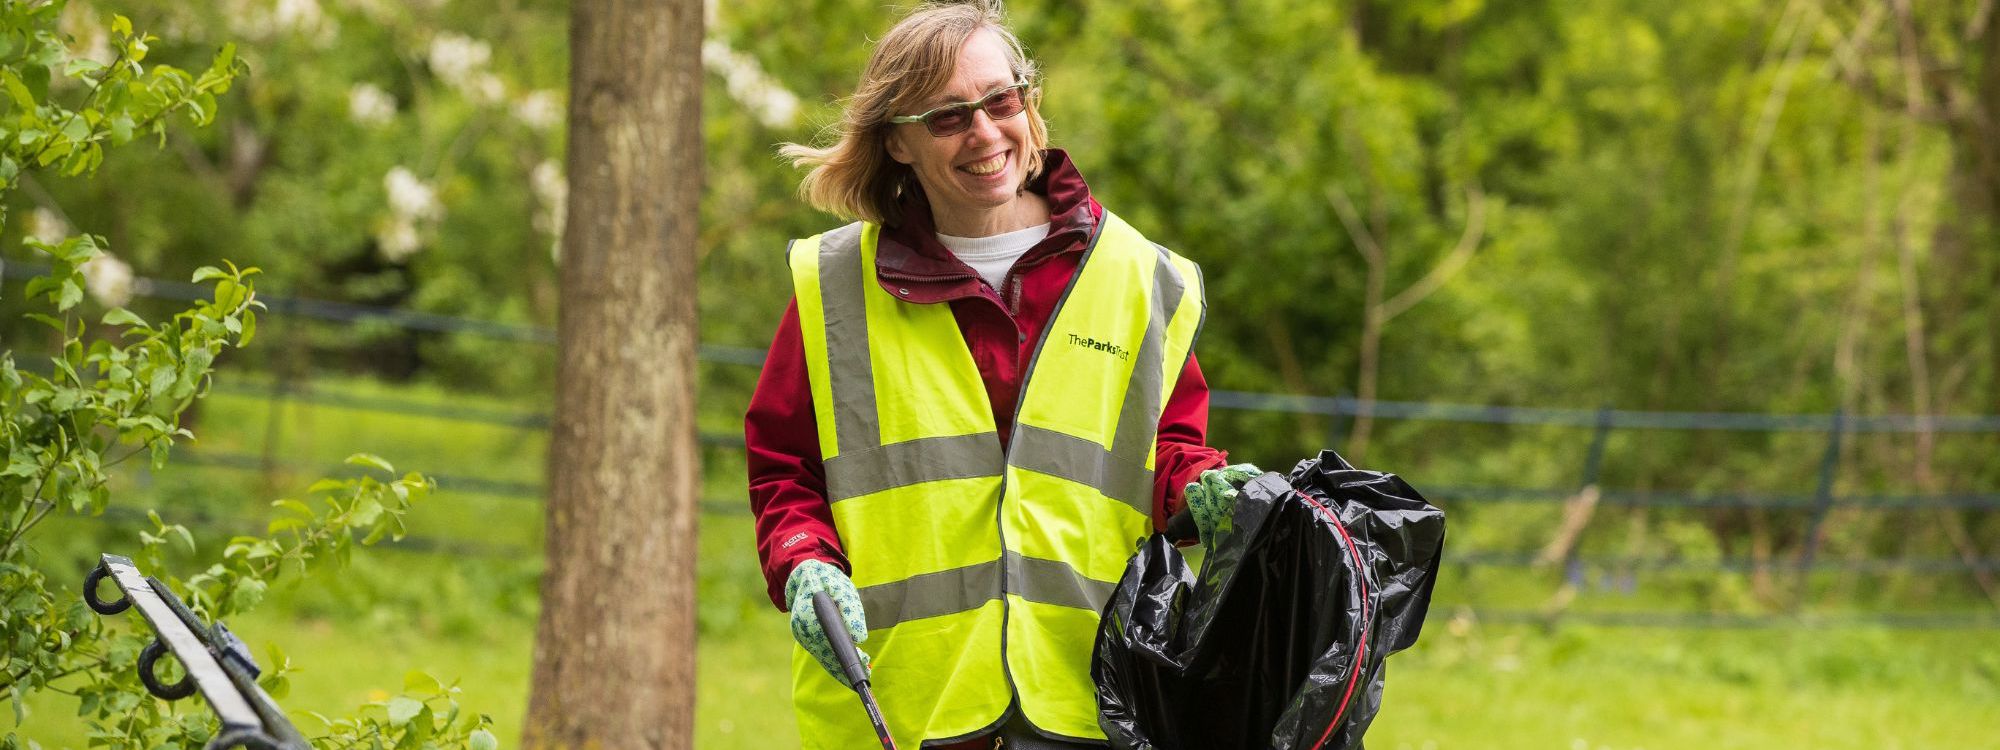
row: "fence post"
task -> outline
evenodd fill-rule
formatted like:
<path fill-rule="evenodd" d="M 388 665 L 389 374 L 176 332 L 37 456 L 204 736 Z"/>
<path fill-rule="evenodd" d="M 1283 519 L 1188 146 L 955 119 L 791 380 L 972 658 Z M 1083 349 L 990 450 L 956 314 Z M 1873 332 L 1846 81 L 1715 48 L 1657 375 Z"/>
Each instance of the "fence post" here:
<path fill-rule="evenodd" d="M 1799 600 L 1802 604 L 1807 592 L 1808 578 L 1821 542 L 1822 524 L 1834 501 L 1834 486 L 1843 436 L 1846 426 L 1844 408 L 1837 409 L 1832 415 L 1828 441 L 1821 465 L 1814 499 L 1814 503 L 1798 565 Z"/>
<path fill-rule="evenodd" d="M 1613 428 L 1613 412 L 1609 405 L 1600 406 L 1597 416 L 1593 440 L 1589 450 L 1579 490 L 1589 487 L 1598 483 L 1609 434 Z"/>
<path fill-rule="evenodd" d="M 1592 493 L 1599 480 L 1609 435 L 1613 427 L 1612 421 L 1613 413 L 1609 405 L 1602 405 L 1598 411 L 1591 444 L 1587 455 L 1582 478 L 1575 495 L 1571 502 L 1573 506 L 1578 503 L 1587 503 L 1580 512 L 1586 514 L 1593 514 L 1597 503 L 1596 495 L 1585 499 L 1585 493 Z M 1565 578 L 1573 585 L 1584 589 L 1588 584 L 1588 574 L 1583 568 L 1580 558 L 1581 535 L 1589 520 L 1589 515 L 1584 515 L 1567 544 L 1563 561 Z"/>

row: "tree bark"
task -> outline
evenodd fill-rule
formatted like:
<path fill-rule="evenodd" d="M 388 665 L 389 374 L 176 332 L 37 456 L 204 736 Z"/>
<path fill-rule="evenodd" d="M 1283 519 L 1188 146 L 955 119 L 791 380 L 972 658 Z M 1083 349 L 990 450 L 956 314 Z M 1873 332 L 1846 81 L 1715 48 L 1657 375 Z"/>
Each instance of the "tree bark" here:
<path fill-rule="evenodd" d="M 546 523 L 547 556 L 524 746 L 571 748 L 687 748 L 692 746 L 695 684 L 698 453 L 694 430 L 697 335 L 696 264 L 703 154 L 700 127 L 702 4 L 697 0 L 575 0 L 572 5 L 568 167 L 570 194 L 560 273 L 559 356 Z"/>

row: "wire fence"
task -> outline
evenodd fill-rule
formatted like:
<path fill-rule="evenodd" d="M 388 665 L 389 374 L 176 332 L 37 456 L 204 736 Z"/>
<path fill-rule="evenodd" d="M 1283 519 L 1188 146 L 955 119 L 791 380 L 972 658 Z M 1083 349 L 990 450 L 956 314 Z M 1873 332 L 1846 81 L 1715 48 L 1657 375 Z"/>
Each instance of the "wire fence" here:
<path fill-rule="evenodd" d="M 1790 414 L 1547 408 L 1397 401 L 1216 390 L 1210 396 L 1211 409 L 1465 424 L 1571 427 L 1593 431 L 1578 483 L 1563 487 L 1422 486 L 1425 496 L 1449 504 L 1574 503 L 1584 488 L 1593 489 L 1592 504 L 1641 508 L 1758 509 L 1805 511 L 1804 549 L 1787 561 L 1716 556 L 1703 559 L 1585 556 L 1572 546 L 1560 556 L 1565 577 L 1573 584 L 1587 583 L 1594 570 L 1617 589 L 1619 576 L 1667 572 L 1731 573 L 1836 571 L 1846 573 L 1989 574 L 2000 569 L 2000 559 L 1982 557 L 1819 560 L 1821 529 L 1829 512 L 1838 511 L 2000 510 L 2000 492 L 1929 494 L 1840 494 L 1834 484 L 1843 442 L 1860 433 L 2000 434 L 2000 415 Z M 1704 492 L 1597 488 L 1609 437 L 1618 430 L 1666 430 L 1824 433 L 1817 480 L 1811 492 Z M 345 325 L 385 325 L 409 331 L 468 335 L 545 347 L 557 340 L 551 328 L 259 292 L 270 313 Z M 265 400 L 544 431 L 552 422 L 547 412 L 450 404 L 271 383 L 246 385 L 221 380 L 214 388 L 218 393 Z M 432 473 L 442 490 L 528 501 L 542 501 L 546 489 L 538 484 L 449 473 Z M 190 465 L 245 471 L 313 471 L 338 475 L 344 468 L 275 464 L 267 458 L 243 454 L 189 451 L 179 459 Z M 1585 616 L 1609 625 L 1679 622 L 1691 627 L 1759 627 L 1766 620 L 1656 612 L 1630 616 L 1599 613 Z M 1455 551 L 1449 565 L 1497 569 L 1546 567 L 1545 555 L 1499 550 Z M 199 285 L 143 277 L 134 281 L 134 294 L 175 301 L 205 299 L 210 292 Z M 764 352 L 746 347 L 703 344 L 698 355 L 705 362 L 760 368 Z M 2000 627 L 1992 618 L 1919 617 L 1878 618 L 1882 624 L 1899 627 Z M 519 555 L 519 550 L 476 550 L 453 540 L 405 539 L 403 548 L 470 554 Z M 700 508 L 707 514 L 748 514 L 748 502 L 741 496 L 703 498 Z M 47 266 L 15 262 L 0 266 L 0 277 L 18 279 L 47 273 Z M 704 446 L 742 449 L 740 433 L 702 432 L 699 437 Z M 1539 621 L 1546 613 L 1496 613 L 1493 619 Z"/>

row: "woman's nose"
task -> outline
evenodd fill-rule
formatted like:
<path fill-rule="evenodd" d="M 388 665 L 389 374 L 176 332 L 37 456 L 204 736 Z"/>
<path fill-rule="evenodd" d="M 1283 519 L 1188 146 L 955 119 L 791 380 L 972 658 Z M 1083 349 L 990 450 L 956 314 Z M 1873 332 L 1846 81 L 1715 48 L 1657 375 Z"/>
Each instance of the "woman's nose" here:
<path fill-rule="evenodd" d="M 1000 137 L 999 126 L 984 110 L 980 109 L 974 112 L 974 119 L 968 130 L 969 140 L 980 142 L 995 140 Z"/>

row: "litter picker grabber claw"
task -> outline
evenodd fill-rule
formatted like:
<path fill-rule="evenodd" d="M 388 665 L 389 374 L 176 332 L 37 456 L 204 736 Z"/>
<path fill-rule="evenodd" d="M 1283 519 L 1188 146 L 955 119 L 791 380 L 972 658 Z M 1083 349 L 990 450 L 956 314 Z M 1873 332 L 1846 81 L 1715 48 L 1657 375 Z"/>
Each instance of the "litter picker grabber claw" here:
<path fill-rule="evenodd" d="M 844 672 L 863 703 L 884 750 L 897 750 L 871 690 L 867 670 L 861 663 L 854 644 L 836 605 L 828 594 L 816 591 L 813 596 L 815 612 L 832 646 Z"/>
<path fill-rule="evenodd" d="M 310 744 L 290 722 L 285 713 L 256 682 L 261 671 L 252 658 L 247 647 L 220 622 L 206 625 L 158 579 L 143 575 L 129 558 L 106 553 L 86 577 L 83 593 L 87 605 L 102 616 L 113 616 L 135 606 L 157 637 L 139 654 L 138 677 L 152 695 L 169 702 L 200 692 L 220 720 L 220 728 L 205 750 L 308 750 Z M 161 683 L 154 669 L 158 661 L 171 653 L 185 671 L 180 681 L 170 684 Z M 99 596 L 99 583 L 109 579 L 123 596 L 107 601 Z"/>

